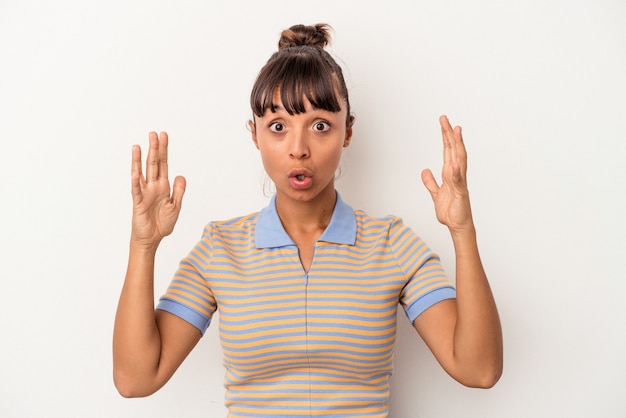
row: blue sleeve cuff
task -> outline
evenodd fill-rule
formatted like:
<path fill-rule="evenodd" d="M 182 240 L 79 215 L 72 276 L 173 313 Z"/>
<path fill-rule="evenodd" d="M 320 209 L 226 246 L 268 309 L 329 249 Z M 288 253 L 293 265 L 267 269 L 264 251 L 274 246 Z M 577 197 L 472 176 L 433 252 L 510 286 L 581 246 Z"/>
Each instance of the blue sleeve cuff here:
<path fill-rule="evenodd" d="M 405 312 L 411 323 L 413 323 L 418 316 L 430 307 L 439 302 L 448 299 L 456 299 L 456 290 L 452 287 L 442 287 L 444 288 L 439 288 L 428 293 L 415 301 L 410 305 L 405 308 Z"/>
<path fill-rule="evenodd" d="M 175 315 L 188 322 L 200 330 L 203 336 L 212 319 L 205 316 L 183 304 L 169 299 L 161 298 L 156 308 L 156 309 L 165 311 Z"/>

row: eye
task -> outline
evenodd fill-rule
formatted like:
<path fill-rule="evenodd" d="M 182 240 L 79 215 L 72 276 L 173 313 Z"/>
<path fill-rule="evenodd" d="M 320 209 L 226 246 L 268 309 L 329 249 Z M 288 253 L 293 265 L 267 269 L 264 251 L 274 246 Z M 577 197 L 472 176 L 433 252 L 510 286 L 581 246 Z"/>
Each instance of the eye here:
<path fill-rule="evenodd" d="M 273 122 L 269 124 L 269 127 L 270 131 L 277 133 L 279 133 L 283 131 L 285 127 L 284 126 L 281 122 Z"/>
<path fill-rule="evenodd" d="M 327 131 L 330 129 L 330 125 L 328 122 L 322 121 L 318 121 L 313 125 L 313 129 L 314 131 L 323 132 Z"/>

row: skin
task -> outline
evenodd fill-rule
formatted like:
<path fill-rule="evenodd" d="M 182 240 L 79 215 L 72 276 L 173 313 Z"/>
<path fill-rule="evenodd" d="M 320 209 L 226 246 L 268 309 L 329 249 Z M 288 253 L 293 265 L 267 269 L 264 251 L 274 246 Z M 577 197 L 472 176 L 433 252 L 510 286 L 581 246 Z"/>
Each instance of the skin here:
<path fill-rule="evenodd" d="M 335 174 L 340 161 L 342 149 L 350 145 L 352 129 L 346 126 L 346 110 L 331 112 L 314 108 L 307 101 L 304 113 L 291 115 L 280 106 L 273 112 L 268 111 L 261 117 L 249 122 L 253 141 L 260 153 L 266 171 L 276 186 L 276 208 L 285 230 L 298 246 L 301 262 L 305 271 L 309 270 L 313 255 L 315 243 L 326 228 L 330 221 L 336 200 L 335 183 Z M 304 180 L 299 182 L 293 177 L 296 173 L 304 176 Z M 274 103 L 280 103 L 280 97 L 274 97 Z"/>
<path fill-rule="evenodd" d="M 503 362 L 503 347 L 501 326 L 496 306 L 479 254 L 466 180 L 467 166 L 467 155 L 460 126 L 452 127 L 446 115 L 439 118 L 441 127 L 444 151 L 443 155 L 442 184 L 438 185 L 431 171 L 427 169 L 422 172 L 422 180 L 433 200 L 437 219 L 449 229 L 455 249 L 457 299 L 441 301 L 427 310 L 415 320 L 414 326 L 448 374 L 464 385 L 479 388 L 489 388 L 496 384 L 502 374 Z"/>
<path fill-rule="evenodd" d="M 149 149 L 146 161 L 146 174 L 142 174 L 141 149 L 136 144 L 132 150 L 132 190 L 133 210 L 128 267 L 118 306 L 114 328 L 113 347 L 114 382 L 121 395 L 125 397 L 138 397 L 150 395 L 164 385 L 202 336 L 198 329 L 177 317 L 154 309 L 154 264 L 156 251 L 161 240 L 172 232 L 180 211 L 186 184 L 184 177 L 176 177 L 171 190 L 169 181 L 167 160 L 168 140 L 167 134 L 151 132 L 149 136 Z"/>
<path fill-rule="evenodd" d="M 179 215 L 186 184 L 184 177 L 177 177 L 170 187 L 167 162 L 168 134 L 150 132 L 145 176 L 142 171 L 141 150 L 136 144 L 132 151 L 132 183 L 133 213 L 128 268 L 117 311 L 113 340 L 114 380 L 118 390 L 124 397 L 138 397 L 152 394 L 165 384 L 200 339 L 201 335 L 198 329 L 172 314 L 154 310 L 154 259 L 160 241 L 172 232 Z M 440 119 L 444 149 L 444 161 L 441 186 L 437 183 L 430 170 L 423 170 L 422 179 L 433 199 L 437 219 L 450 230 L 456 254 L 456 277 L 457 299 L 440 302 L 427 310 L 416 319 L 414 326 L 445 370 L 456 380 L 467 386 L 487 388 L 495 385 L 502 372 L 502 334 L 496 306 L 479 256 L 466 181 L 467 158 L 460 127 L 452 128 L 447 118 L 443 115 Z M 253 142 L 260 152 L 265 169 L 276 186 L 276 206 L 283 225 L 298 247 L 304 271 L 310 269 L 315 243 L 329 223 L 336 200 L 334 179 L 343 148 L 350 144 L 352 129 L 348 126 L 345 109 L 335 113 L 313 108 L 307 103 L 306 112 L 290 116 L 279 104 L 276 113 L 268 112 L 250 122 Z"/>

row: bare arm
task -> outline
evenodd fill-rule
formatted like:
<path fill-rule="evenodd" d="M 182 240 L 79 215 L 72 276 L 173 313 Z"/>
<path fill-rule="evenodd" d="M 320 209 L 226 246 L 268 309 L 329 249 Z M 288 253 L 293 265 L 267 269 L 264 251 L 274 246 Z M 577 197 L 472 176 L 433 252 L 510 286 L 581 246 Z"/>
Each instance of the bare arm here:
<path fill-rule="evenodd" d="M 149 136 L 150 146 L 146 163 L 146 177 L 142 174 L 141 151 L 139 146 L 134 146 L 132 153 L 132 182 L 133 214 L 128 267 L 118 306 L 114 329 L 113 346 L 114 382 L 119 392 L 126 397 L 146 396 L 155 392 L 169 379 L 200 338 L 199 330 L 183 320 L 168 313 L 154 310 L 154 260 L 160 240 L 172 232 L 179 214 L 186 181 L 181 177 L 176 178 L 170 195 L 167 160 L 168 137 L 164 132 L 158 136 L 152 131 Z"/>
<path fill-rule="evenodd" d="M 452 128 L 447 118 L 443 115 L 440 119 L 444 148 L 444 163 L 441 187 L 437 184 L 430 170 L 424 170 L 422 178 L 433 199 L 438 220 L 450 229 L 456 256 L 456 277 L 457 299 L 443 301 L 431 307 L 416 319 L 414 325 L 444 369 L 455 379 L 467 386 L 487 388 L 493 386 L 501 376 L 503 364 L 503 349 L 501 325 L 495 302 L 479 255 L 466 181 L 467 157 L 460 127 Z"/>

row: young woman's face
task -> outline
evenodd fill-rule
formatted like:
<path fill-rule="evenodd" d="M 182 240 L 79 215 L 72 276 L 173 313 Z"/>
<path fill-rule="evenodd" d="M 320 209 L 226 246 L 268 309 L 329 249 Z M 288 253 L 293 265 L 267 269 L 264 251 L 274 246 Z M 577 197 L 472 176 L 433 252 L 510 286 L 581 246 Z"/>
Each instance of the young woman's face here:
<path fill-rule="evenodd" d="M 343 148 L 349 146 L 351 129 L 346 126 L 346 111 L 345 106 L 339 113 L 313 108 L 307 100 L 304 113 L 290 115 L 283 107 L 277 93 L 274 97 L 275 112 L 267 110 L 262 117 L 255 116 L 255 125 L 251 121 L 252 138 L 256 146 L 260 151 L 265 170 L 276 185 L 277 197 L 281 199 L 286 198 L 302 201 L 313 201 L 317 199 L 334 197 L 334 176 L 339 164 Z"/>

